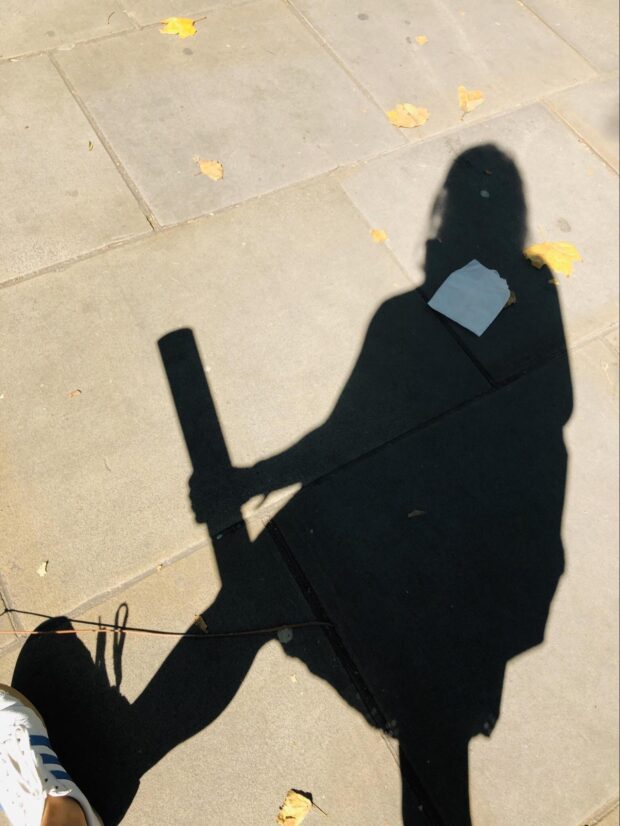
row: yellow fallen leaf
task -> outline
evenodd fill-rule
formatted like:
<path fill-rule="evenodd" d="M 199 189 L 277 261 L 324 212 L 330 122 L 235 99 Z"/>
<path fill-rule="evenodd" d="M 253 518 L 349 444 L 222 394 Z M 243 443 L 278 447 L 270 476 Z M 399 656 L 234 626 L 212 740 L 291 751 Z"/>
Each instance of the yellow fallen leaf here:
<path fill-rule="evenodd" d="M 224 175 L 223 165 L 219 161 L 213 160 L 202 160 L 197 157 L 196 161 L 202 174 L 210 178 L 215 181 L 221 180 Z"/>
<path fill-rule="evenodd" d="M 93 150 L 94 146 L 93 142 L 91 141 L 89 141 L 88 144 L 88 150 L 91 151 Z"/>
<path fill-rule="evenodd" d="M 37 569 L 37 573 L 39 577 L 45 577 L 47 574 L 47 570 L 49 562 L 49 560 L 45 560 Z"/>
<path fill-rule="evenodd" d="M 384 230 L 380 229 L 374 229 L 370 232 L 372 240 L 376 243 L 383 243 L 388 238 L 387 234 Z"/>
<path fill-rule="evenodd" d="M 393 125 L 404 128 L 413 128 L 423 125 L 429 119 L 429 113 L 427 109 L 422 107 L 418 107 L 409 103 L 396 104 L 395 109 L 386 112 L 388 118 Z"/>
<path fill-rule="evenodd" d="M 428 41 L 428 37 L 425 35 L 420 35 L 415 38 L 416 42 L 420 45 L 425 45 Z"/>
<path fill-rule="evenodd" d="M 458 86 L 458 93 L 459 105 L 464 115 L 465 114 L 471 112 L 483 103 L 485 99 L 483 92 L 479 90 L 468 90 L 463 86 Z"/>
<path fill-rule="evenodd" d="M 289 790 L 277 816 L 276 823 L 282 826 L 299 826 L 312 809 L 313 804 L 311 799 L 307 795 L 293 790 Z"/>
<path fill-rule="evenodd" d="M 573 262 L 582 260 L 580 254 L 572 244 L 564 242 L 547 242 L 533 245 L 524 250 L 524 255 L 536 269 L 540 269 L 546 265 L 553 270 L 562 273 L 568 277 L 572 274 Z"/>
<path fill-rule="evenodd" d="M 187 18 L 170 17 L 159 22 L 163 23 L 165 28 L 158 30 L 162 33 L 166 34 L 177 35 L 182 39 L 195 35 L 197 31 L 194 25 L 194 20 Z"/>

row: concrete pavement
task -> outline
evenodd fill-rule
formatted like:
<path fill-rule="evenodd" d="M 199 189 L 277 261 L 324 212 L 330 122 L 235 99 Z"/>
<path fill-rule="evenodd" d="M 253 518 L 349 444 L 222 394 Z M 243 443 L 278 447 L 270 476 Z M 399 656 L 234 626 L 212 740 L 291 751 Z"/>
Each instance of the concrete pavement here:
<path fill-rule="evenodd" d="M 288 788 L 306 789 L 333 823 L 387 826 L 516 826 L 528 822 L 573 826 L 617 821 L 618 183 L 618 25 L 616 4 L 519 0 L 414 3 L 410 0 L 260 0 L 182 4 L 178 0 L 24 3 L 9 1 L 0 35 L 0 252 L 2 493 L 1 598 L 14 611 L 0 617 L 0 681 L 13 682 L 42 706 L 58 749 L 109 823 L 270 823 Z M 450 272 L 475 257 L 500 271 L 517 297 L 480 339 L 429 310 L 425 303 Z M 211 634 L 280 627 L 258 636 L 193 641 L 145 635 L 19 638 L 47 616 L 116 623 L 124 605 L 129 626 L 184 632 L 202 614 Z M 547 241 L 571 242 L 583 257 L 570 278 L 531 267 L 521 255 L 525 245 Z M 384 116 L 399 101 L 429 108 L 429 121 L 417 129 L 397 129 Z M 176 14 L 196 19 L 197 35 L 185 39 L 159 34 L 159 20 Z M 457 86 L 483 90 L 485 103 L 462 118 Z M 195 158 L 218 159 L 225 169 L 220 182 L 200 175 Z M 384 245 L 370 239 L 373 227 L 388 233 Z"/>

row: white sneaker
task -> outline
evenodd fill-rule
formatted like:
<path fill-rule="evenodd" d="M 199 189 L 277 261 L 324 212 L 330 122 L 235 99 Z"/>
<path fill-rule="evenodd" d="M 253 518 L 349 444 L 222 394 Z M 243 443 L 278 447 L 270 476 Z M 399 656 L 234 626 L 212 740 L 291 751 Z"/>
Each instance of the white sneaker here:
<path fill-rule="evenodd" d="M 74 799 L 83 809 L 88 826 L 103 826 L 84 795 L 64 769 L 51 746 L 45 726 L 40 716 L 22 695 L 14 689 L 1 685 L 0 690 L 0 803 L 13 826 L 40 826 L 47 796 L 65 796 Z"/>

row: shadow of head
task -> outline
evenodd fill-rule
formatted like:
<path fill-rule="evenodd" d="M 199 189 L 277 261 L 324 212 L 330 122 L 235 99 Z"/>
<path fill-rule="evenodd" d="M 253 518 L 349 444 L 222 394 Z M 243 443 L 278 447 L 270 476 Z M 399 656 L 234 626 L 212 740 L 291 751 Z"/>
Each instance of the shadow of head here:
<path fill-rule="evenodd" d="M 521 257 L 526 235 L 526 206 L 522 180 L 516 164 L 510 156 L 493 144 L 484 144 L 466 150 L 455 159 L 433 204 L 429 222 L 429 238 L 427 243 L 426 279 L 424 291 L 430 295 L 438 288 L 449 273 L 475 258 L 490 269 L 506 270 L 515 259 Z"/>

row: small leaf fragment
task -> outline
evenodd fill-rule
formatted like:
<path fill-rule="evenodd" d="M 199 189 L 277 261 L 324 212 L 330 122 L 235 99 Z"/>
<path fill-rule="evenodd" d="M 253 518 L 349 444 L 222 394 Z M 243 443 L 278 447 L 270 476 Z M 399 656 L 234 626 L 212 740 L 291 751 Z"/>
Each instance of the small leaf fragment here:
<path fill-rule="evenodd" d="M 427 109 L 423 107 L 418 107 L 409 103 L 401 103 L 396 105 L 394 109 L 386 112 L 387 117 L 393 125 L 403 128 L 414 128 L 423 125 L 429 119 L 429 113 Z"/>
<path fill-rule="evenodd" d="M 509 297 L 504 307 L 508 307 L 512 305 L 517 303 L 517 297 L 515 292 L 511 290 L 510 293 Z"/>
<path fill-rule="evenodd" d="M 94 145 L 92 141 L 89 141 L 88 144 L 88 151 L 92 151 L 94 149 Z"/>
<path fill-rule="evenodd" d="M 386 241 L 388 237 L 385 231 L 381 229 L 376 228 L 372 229 L 370 234 L 372 239 L 375 243 L 382 243 Z"/>
<path fill-rule="evenodd" d="M 282 826 L 299 826 L 312 809 L 313 805 L 312 799 L 304 793 L 293 790 L 289 790 L 277 816 L 276 823 Z"/>
<path fill-rule="evenodd" d="M 75 398 L 81 395 L 82 391 L 78 388 L 79 389 L 75 389 L 67 394 L 68 398 Z"/>
<path fill-rule="evenodd" d="M 195 615 L 194 620 L 194 625 L 196 625 L 198 629 L 204 633 L 208 633 L 208 627 L 205 621 L 201 615 Z"/>
<path fill-rule="evenodd" d="M 36 572 L 37 573 L 39 577 L 45 577 L 47 573 L 48 563 L 49 565 L 49 560 L 45 560 L 37 569 Z"/>
<path fill-rule="evenodd" d="M 199 158 L 195 158 L 196 162 L 197 163 L 201 174 L 206 176 L 215 181 L 221 180 L 224 175 L 223 165 L 218 160 L 203 160 Z"/>
<path fill-rule="evenodd" d="M 485 99 L 484 93 L 479 90 L 469 90 L 464 86 L 458 86 L 458 95 L 459 105 L 464 115 L 471 112 L 483 103 Z"/>
<path fill-rule="evenodd" d="M 524 255 L 536 269 L 540 269 L 545 265 L 554 271 L 559 272 L 568 277 L 572 274 L 573 263 L 582 259 L 579 253 L 572 244 L 565 242 L 544 242 L 546 243 L 536 244 L 529 247 L 524 250 Z"/>
<path fill-rule="evenodd" d="M 428 41 L 428 37 L 425 35 L 419 35 L 415 37 L 416 42 L 421 46 L 426 44 Z"/>
<path fill-rule="evenodd" d="M 177 35 L 182 39 L 195 35 L 197 31 L 194 24 L 194 20 L 187 18 L 172 17 L 159 21 L 164 25 L 164 29 L 159 29 L 160 33 L 166 34 Z"/>

